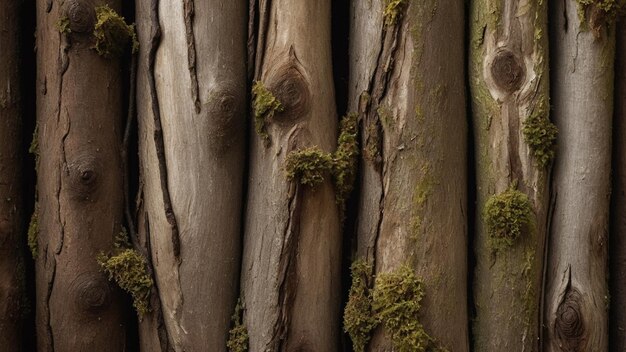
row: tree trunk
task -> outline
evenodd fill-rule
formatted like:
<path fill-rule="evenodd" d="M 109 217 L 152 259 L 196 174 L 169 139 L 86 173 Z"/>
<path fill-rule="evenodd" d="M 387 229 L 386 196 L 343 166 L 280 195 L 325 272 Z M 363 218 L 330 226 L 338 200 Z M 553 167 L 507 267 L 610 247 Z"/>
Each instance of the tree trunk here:
<path fill-rule="evenodd" d="M 23 325 L 23 314 L 25 294 L 24 289 L 24 263 L 22 243 L 22 203 L 21 168 L 23 155 L 20 148 L 22 119 L 20 105 L 20 95 L 19 14 L 21 2 L 13 0 L 0 0 L 0 60 L 0 345 L 6 351 L 20 351 Z"/>
<path fill-rule="evenodd" d="M 368 284 L 374 318 L 380 322 L 372 332 L 368 351 L 397 350 L 421 350 L 437 346 L 453 351 L 468 351 L 466 283 L 467 259 L 466 120 L 464 70 L 464 5 L 462 1 L 431 1 L 417 2 L 380 0 L 371 2 L 357 1 L 352 4 L 350 95 L 350 111 L 358 111 L 362 136 L 361 183 L 358 222 L 358 257 L 372 266 L 377 281 Z M 384 285 L 395 281 L 401 287 L 416 279 L 419 287 L 414 287 L 413 302 L 422 304 L 417 322 L 417 311 L 398 312 L 396 316 L 385 314 L 386 309 L 409 303 L 397 300 L 379 301 L 394 296 L 384 291 Z M 360 337 L 349 331 L 352 318 L 348 308 L 345 314 L 345 324 L 357 351 L 367 344 L 370 332 L 365 329 Z M 395 319 L 400 319 L 401 326 L 395 326 Z M 397 332 L 408 327 L 409 331 Z M 394 297 L 401 300 L 408 297 Z"/>
<path fill-rule="evenodd" d="M 249 188 L 246 216 L 242 273 L 242 293 L 245 306 L 244 321 L 248 330 L 250 351 L 337 351 L 338 347 L 340 291 L 341 243 L 339 210 L 328 170 L 330 166 L 329 154 L 336 146 L 337 126 L 332 75 L 330 37 L 330 0 L 298 1 L 252 1 L 249 63 L 254 64 L 253 108 L 256 127 L 251 136 Z"/>
<path fill-rule="evenodd" d="M 105 33 L 116 17 L 110 17 L 107 8 L 95 7 L 92 1 L 74 0 L 62 2 L 39 0 L 37 4 L 37 85 L 37 111 L 39 142 L 38 182 L 39 226 L 37 268 L 37 331 L 39 351 L 123 350 L 125 342 L 125 323 L 122 319 L 122 307 L 119 292 L 101 270 L 96 259 L 98 254 L 112 250 L 114 239 L 122 229 L 122 172 L 120 158 L 122 102 L 120 64 L 116 56 L 122 48 L 121 43 L 98 39 L 96 35 Z M 119 11 L 120 0 L 106 3 Z M 95 5 L 106 4 L 99 1 Z"/>
<path fill-rule="evenodd" d="M 139 232 L 147 236 L 162 309 L 162 316 L 156 301 L 151 314 L 142 325 L 142 347 L 146 350 L 166 350 L 168 344 L 176 351 L 210 350 L 220 351 L 225 349 L 232 312 L 237 298 L 244 163 L 246 100 L 246 36 L 246 3 L 242 1 L 199 1 L 187 0 L 176 3 L 154 0 L 137 1 L 137 16 L 140 47 L 138 74 L 138 109 L 141 170 L 141 198 Z M 163 322 L 169 337 L 164 337 Z"/>
<path fill-rule="evenodd" d="M 610 250 L 610 308 L 610 348 L 615 351 L 626 351 L 626 98 L 626 49 L 626 21 L 623 17 L 616 28 L 615 95 L 614 131 L 613 160 L 613 170 L 612 177 L 613 181 L 611 219 Z"/>
<path fill-rule="evenodd" d="M 551 10 L 551 32 L 552 82 L 559 82 L 552 87 L 554 119 L 559 130 L 559 153 L 556 159 L 552 185 L 553 205 L 548 257 L 545 316 L 547 333 L 544 351 L 608 351 L 608 337 L 607 314 L 608 302 L 607 279 L 607 253 L 611 155 L 611 126 L 613 107 L 614 24 L 611 19 L 615 15 L 593 5 L 582 5 L 579 0 L 555 1 Z"/>
<path fill-rule="evenodd" d="M 547 18 L 547 1 L 520 1 L 484 0 L 473 2 L 471 13 L 470 64 L 470 76 L 477 177 L 476 239 L 475 243 L 476 265 L 473 286 L 475 313 L 473 321 L 474 344 L 476 351 L 539 351 L 543 267 L 549 203 L 549 178 L 557 130 L 549 120 L 549 96 Z"/>

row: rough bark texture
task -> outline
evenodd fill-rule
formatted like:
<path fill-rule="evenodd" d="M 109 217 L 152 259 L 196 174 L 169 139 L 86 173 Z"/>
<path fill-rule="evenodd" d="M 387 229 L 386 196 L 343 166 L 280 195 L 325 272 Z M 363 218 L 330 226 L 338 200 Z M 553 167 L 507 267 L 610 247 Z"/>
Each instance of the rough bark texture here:
<path fill-rule="evenodd" d="M 21 142 L 20 84 L 19 45 L 19 8 L 22 2 L 13 0 L 0 0 L 0 7 L 0 197 L 0 346 L 7 351 L 20 351 L 24 301 L 24 266 L 22 233 L 23 225 L 22 219 L 21 168 L 23 155 L 20 150 Z"/>
<path fill-rule="evenodd" d="M 467 351 L 469 347 L 466 303 L 467 239 L 466 142 L 467 126 L 465 104 L 464 61 L 464 1 L 401 1 L 394 10 L 393 1 L 356 1 L 352 4 L 350 87 L 350 111 L 358 112 L 361 120 L 362 166 L 358 227 L 358 257 L 363 258 L 375 266 L 375 275 L 392 271 L 406 264 L 424 281 L 425 292 L 418 320 L 438 346 L 453 351 Z M 374 332 L 367 351 L 392 350 L 388 331 L 379 326 Z"/>
<path fill-rule="evenodd" d="M 608 215 L 610 186 L 611 131 L 613 92 L 614 24 L 607 24 L 611 18 L 593 5 L 580 8 L 575 0 L 555 1 L 551 10 L 551 67 L 553 115 L 559 130 L 559 146 L 552 183 L 552 197 L 554 204 L 549 245 L 546 294 L 545 325 L 547 331 L 544 351 L 608 351 L 607 309 L 608 305 L 607 276 Z"/>
<path fill-rule="evenodd" d="M 549 97 L 547 15 L 547 1 L 525 1 L 483 0 L 473 2 L 471 10 L 470 74 L 477 177 L 476 237 L 475 241 L 476 265 L 473 286 L 475 309 L 473 324 L 474 346 L 477 351 L 539 351 L 539 345 L 543 267 L 549 203 L 549 178 L 553 141 L 540 139 L 555 129 L 549 120 Z M 519 191 L 522 198 L 527 198 L 530 206 L 528 219 L 507 219 L 494 217 L 499 223 L 500 232 L 488 221 L 489 213 L 503 214 L 503 200 L 515 190 Z M 513 234 L 515 221 L 526 222 L 516 239 Z M 530 144 L 530 140 L 540 140 L 540 144 Z"/>
<path fill-rule="evenodd" d="M 39 226 L 37 268 L 37 334 L 39 351 L 68 351 L 97 350 L 120 351 L 124 349 L 125 332 L 119 291 L 100 269 L 95 257 L 99 252 L 111 250 L 115 236 L 121 231 L 123 197 L 122 192 L 122 172 L 120 159 L 122 91 L 119 60 L 100 57 L 93 48 L 95 41 L 93 33 L 96 16 L 94 7 L 105 3 L 101 1 L 62 1 L 40 0 L 37 4 L 37 112 L 39 140 L 38 186 L 39 200 Z M 62 18 L 72 33 L 60 33 Z M 106 3 L 119 12 L 120 1 Z"/>
<path fill-rule="evenodd" d="M 626 21 L 623 17 L 618 24 L 616 32 L 615 89 L 615 98 L 613 159 L 613 181 L 611 219 L 610 251 L 610 295 L 611 299 L 610 326 L 610 348 L 615 351 L 626 351 L 626 97 Z"/>
<path fill-rule="evenodd" d="M 155 0 L 137 0 L 137 18 L 140 47 L 138 75 L 138 108 L 142 195 L 138 226 L 141 234 L 147 237 L 162 309 L 156 301 L 151 314 L 141 326 L 142 345 L 145 350 L 165 350 L 170 347 L 177 351 L 212 350 L 225 350 L 231 316 L 236 302 L 239 273 L 241 216 L 244 161 L 246 98 L 246 3 L 242 1 L 198 1 L 188 0 L 174 3 Z"/>
<path fill-rule="evenodd" d="M 336 351 L 338 347 L 340 291 L 341 243 L 339 211 L 329 173 L 323 173 L 324 181 L 313 187 L 286 178 L 285 161 L 289 153 L 316 145 L 322 152 L 332 152 L 336 146 L 337 125 L 332 78 L 330 38 L 330 0 L 310 1 L 262 0 L 252 2 L 250 52 L 254 58 L 249 61 L 255 65 L 254 80 L 261 83 L 282 104 L 283 110 L 265 121 L 266 139 L 252 130 L 250 164 L 249 191 L 246 214 L 242 276 L 242 293 L 245 306 L 244 322 L 249 332 L 250 351 Z"/>

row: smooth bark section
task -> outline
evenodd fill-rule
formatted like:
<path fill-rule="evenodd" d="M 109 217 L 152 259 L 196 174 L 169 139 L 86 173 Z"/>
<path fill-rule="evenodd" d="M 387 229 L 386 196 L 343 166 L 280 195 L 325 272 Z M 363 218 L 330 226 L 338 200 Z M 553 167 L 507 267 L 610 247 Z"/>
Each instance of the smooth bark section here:
<path fill-rule="evenodd" d="M 19 13 L 21 2 L 12 0 L 0 0 L 0 61 L 0 346 L 8 352 L 21 350 L 21 343 L 23 324 L 23 312 L 25 301 L 24 283 L 23 232 L 21 184 L 21 168 L 23 156 L 20 149 L 22 118 L 20 108 L 20 89 L 19 22 Z"/>
<path fill-rule="evenodd" d="M 93 350 L 123 351 L 125 343 L 125 324 L 122 319 L 122 309 L 120 292 L 101 270 L 96 260 L 97 253 L 111 251 L 115 236 L 121 232 L 123 203 L 122 184 L 122 171 L 120 158 L 122 102 L 121 95 L 122 90 L 119 60 L 102 58 L 94 49 L 95 6 L 105 3 L 78 0 L 61 2 L 37 1 L 37 115 L 39 135 L 38 191 L 39 217 L 38 256 L 36 261 L 37 301 L 36 311 L 38 351 L 70 351 Z M 111 1 L 105 4 L 120 12 L 120 1 Z M 67 24 L 63 34 L 61 25 L 63 21 Z"/>
<path fill-rule="evenodd" d="M 330 0 L 310 1 L 275 0 L 251 2 L 258 21 L 253 23 L 252 53 L 255 57 L 254 80 L 261 83 L 282 105 L 282 111 L 277 111 L 265 121 L 266 139 L 252 129 L 248 202 L 246 214 L 242 276 L 242 293 L 245 306 L 244 321 L 249 333 L 249 351 L 338 351 L 339 345 L 341 240 L 339 207 L 336 203 L 330 174 L 323 172 L 323 182 L 314 186 L 300 184 L 297 178 L 291 181 L 286 178 L 285 161 L 289 153 L 316 145 L 322 152 L 333 152 L 336 146 L 337 126 L 332 75 L 330 39 Z"/>
<path fill-rule="evenodd" d="M 547 331 L 544 351 L 608 351 L 608 335 L 607 312 L 608 308 L 607 265 L 608 227 L 611 155 L 611 125 L 613 110 L 613 97 L 614 27 L 608 14 L 600 15 L 599 9 L 591 5 L 582 11 L 583 17 L 579 17 L 580 10 L 576 0 L 555 1 L 551 10 L 551 81 L 557 83 L 552 88 L 553 117 L 559 129 L 559 146 L 552 182 L 552 197 L 554 201 L 549 246 L 546 293 L 545 326 Z"/>
<path fill-rule="evenodd" d="M 467 136 L 464 72 L 464 1 L 353 1 L 352 6 L 349 110 L 359 113 L 361 121 L 362 161 L 360 199 L 358 219 L 358 256 L 374 265 L 375 274 L 393 272 L 406 264 L 424 282 L 425 292 L 418 320 L 433 340 L 432 345 L 452 351 L 468 351 L 468 322 L 466 306 L 467 236 L 466 146 Z M 372 332 L 372 339 L 366 349 L 370 351 L 392 350 L 389 332 L 381 325 Z"/>
<path fill-rule="evenodd" d="M 482 0 L 473 2 L 471 7 L 470 76 L 477 177 L 476 238 L 475 242 L 476 264 L 473 289 L 476 316 L 473 320 L 474 348 L 478 351 L 539 351 L 539 345 L 543 267 L 549 203 L 549 178 L 553 152 L 553 138 L 556 131 L 549 120 L 549 92 L 547 18 L 547 1 L 526 1 Z M 520 209 L 516 219 L 510 219 L 505 208 L 510 200 L 515 202 L 514 207 L 528 205 L 531 209 Z M 517 229 L 516 224 L 524 224 Z"/>
<path fill-rule="evenodd" d="M 241 216 L 244 160 L 246 101 L 246 1 L 184 1 L 173 4 L 165 1 L 143 0 L 137 2 L 137 17 L 140 46 L 138 77 L 138 113 L 142 187 L 140 209 L 139 231 L 148 240 L 163 314 L 157 310 L 141 325 L 142 347 L 147 350 L 164 350 L 169 343 L 175 351 L 210 350 L 224 350 L 237 294 L 240 251 Z M 164 323 L 168 337 L 164 334 Z"/>
<path fill-rule="evenodd" d="M 617 351 L 626 350 L 626 22 L 623 17 L 616 28 L 615 95 L 615 108 L 613 130 L 613 169 L 612 178 L 613 182 L 611 215 L 610 254 L 610 293 L 611 297 L 610 308 L 610 349 Z"/>

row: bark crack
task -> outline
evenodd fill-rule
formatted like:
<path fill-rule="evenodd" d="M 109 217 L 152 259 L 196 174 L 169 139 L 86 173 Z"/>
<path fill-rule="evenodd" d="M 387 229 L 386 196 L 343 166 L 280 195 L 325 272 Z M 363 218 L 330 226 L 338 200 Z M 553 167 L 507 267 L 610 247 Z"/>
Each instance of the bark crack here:
<path fill-rule="evenodd" d="M 269 25 L 268 25 L 271 14 L 271 0 L 252 0 L 253 6 L 254 8 L 249 11 L 259 15 L 255 18 L 258 20 L 258 31 L 254 31 L 260 34 L 258 38 L 251 37 L 252 40 L 256 39 L 256 50 L 253 56 L 255 68 L 254 74 L 256 80 L 260 80 L 260 73 L 261 75 L 265 54 L 265 47 Z M 249 21 L 255 21 L 254 17 L 250 17 Z"/>
<path fill-rule="evenodd" d="M 193 28 L 194 8 L 194 0 L 183 0 L 184 10 L 184 18 L 186 39 L 187 43 L 188 67 L 190 73 L 192 98 L 194 102 L 195 111 L 198 115 L 201 111 L 201 107 L 199 95 L 199 87 L 196 68 L 196 58 L 195 37 Z"/>

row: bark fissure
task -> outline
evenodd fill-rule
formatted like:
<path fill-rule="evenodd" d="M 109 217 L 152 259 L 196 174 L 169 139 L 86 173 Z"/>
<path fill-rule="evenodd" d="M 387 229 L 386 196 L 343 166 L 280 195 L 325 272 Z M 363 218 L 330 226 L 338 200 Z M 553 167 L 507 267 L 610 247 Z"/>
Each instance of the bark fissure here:
<path fill-rule="evenodd" d="M 184 8 L 184 14 L 185 32 L 187 44 L 188 67 L 191 81 L 191 92 L 194 103 L 196 113 L 200 113 L 201 109 L 201 106 L 199 94 L 199 87 L 196 69 L 196 51 L 195 38 L 193 26 L 194 12 L 194 0 L 183 0 Z"/>
<path fill-rule="evenodd" d="M 251 31 L 250 35 L 252 40 L 256 40 L 256 49 L 252 58 L 254 63 L 254 75 L 255 79 L 259 80 L 261 76 L 265 56 L 266 42 L 269 29 L 269 25 L 268 24 L 271 16 L 272 0 L 252 0 L 253 8 L 251 11 L 254 15 L 254 17 L 250 17 L 249 21 L 253 23 L 256 18 L 258 27 L 256 31 Z"/>
<path fill-rule="evenodd" d="M 158 161 L 159 175 L 165 215 L 171 230 L 171 239 L 174 257 L 180 262 L 180 240 L 178 227 L 171 200 L 168 185 L 167 166 L 166 161 L 164 140 L 160 113 L 160 109 L 154 72 L 156 55 L 161 39 L 161 32 L 158 9 L 159 0 L 153 0 L 151 3 L 151 29 L 149 45 L 148 62 L 148 77 L 152 112 L 154 120 L 154 126 L 153 137 Z"/>

